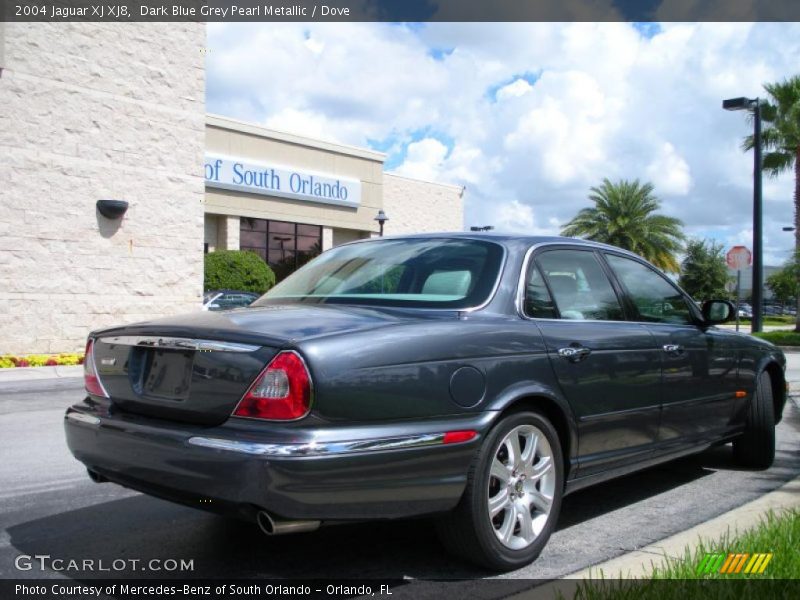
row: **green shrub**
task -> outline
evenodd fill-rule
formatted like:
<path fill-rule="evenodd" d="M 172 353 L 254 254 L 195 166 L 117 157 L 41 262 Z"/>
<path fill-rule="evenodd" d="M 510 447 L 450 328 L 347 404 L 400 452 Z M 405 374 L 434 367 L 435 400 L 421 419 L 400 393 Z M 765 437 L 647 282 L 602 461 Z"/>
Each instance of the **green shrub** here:
<path fill-rule="evenodd" d="M 205 255 L 204 290 L 228 289 L 258 293 L 263 293 L 270 289 L 275 283 L 275 275 L 272 270 L 256 253 L 249 251 L 233 251 L 224 250 L 209 253 Z"/>

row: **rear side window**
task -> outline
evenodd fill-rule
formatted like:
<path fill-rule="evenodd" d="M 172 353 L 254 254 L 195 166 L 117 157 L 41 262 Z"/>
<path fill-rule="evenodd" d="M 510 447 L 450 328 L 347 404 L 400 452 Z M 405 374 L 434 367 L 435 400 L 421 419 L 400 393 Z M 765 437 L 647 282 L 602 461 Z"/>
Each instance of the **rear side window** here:
<path fill-rule="evenodd" d="M 609 264 L 633 301 L 638 311 L 640 320 L 648 322 L 687 324 L 692 323 L 692 316 L 689 308 L 682 294 L 665 277 L 643 264 L 633 260 L 615 255 L 607 254 L 606 259 Z"/>
<path fill-rule="evenodd" d="M 556 313 L 555 306 L 550 295 L 540 271 L 533 260 L 530 265 L 526 279 L 526 285 L 524 301 L 524 311 L 526 315 L 536 318 L 547 318 L 551 319 L 556 318 Z"/>
<path fill-rule="evenodd" d="M 578 320 L 624 320 L 623 312 L 618 298 L 596 255 L 592 251 L 572 250 L 552 250 L 540 254 L 536 260 L 555 303 L 558 315 L 561 319 Z"/>

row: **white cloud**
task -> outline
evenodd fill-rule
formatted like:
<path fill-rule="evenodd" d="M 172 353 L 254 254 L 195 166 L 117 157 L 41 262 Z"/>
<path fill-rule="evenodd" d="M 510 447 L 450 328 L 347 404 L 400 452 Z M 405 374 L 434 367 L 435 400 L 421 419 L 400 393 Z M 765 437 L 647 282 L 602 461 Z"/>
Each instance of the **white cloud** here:
<path fill-rule="evenodd" d="M 530 234 L 534 228 L 534 215 L 532 206 L 520 203 L 518 200 L 512 200 L 496 207 L 495 211 L 496 221 L 495 219 L 496 226 L 499 230 L 520 233 Z"/>
<path fill-rule="evenodd" d="M 530 92 L 534 87 L 527 81 L 521 78 L 517 78 L 512 82 L 502 87 L 498 90 L 496 95 L 498 100 L 505 100 L 511 98 L 516 98 L 524 95 Z"/>
<path fill-rule="evenodd" d="M 440 172 L 442 164 L 448 152 L 447 146 L 435 138 L 426 138 L 408 145 L 406 161 L 395 171 L 399 174 L 423 180 L 435 180 Z"/>
<path fill-rule="evenodd" d="M 532 223 L 533 231 L 553 233 L 587 203 L 587 191 L 604 177 L 653 180 L 665 212 L 683 219 L 691 235 L 713 237 L 724 243 L 750 226 L 752 211 L 752 155 L 743 153 L 738 143 L 752 129 L 742 114 L 722 111 L 722 98 L 763 95 L 761 84 L 795 74 L 800 53 L 800 23 L 665 23 L 652 39 L 640 35 L 629 23 L 432 23 L 416 26 L 375 23 L 297 24 L 208 24 L 207 106 L 210 111 L 351 144 L 377 143 L 394 157 L 405 157 L 396 170 L 409 176 L 466 184 L 466 224 Z M 767 256 L 785 256 L 794 239 L 780 229 L 793 221 L 791 173 L 776 180 L 765 179 L 764 231 Z M 525 80 L 524 73 L 538 73 L 535 85 Z"/>
<path fill-rule="evenodd" d="M 664 142 L 656 156 L 646 169 L 647 178 L 653 183 L 657 192 L 662 194 L 680 196 L 688 194 L 692 183 L 692 179 L 689 165 L 677 152 L 673 145 L 668 142 Z"/>

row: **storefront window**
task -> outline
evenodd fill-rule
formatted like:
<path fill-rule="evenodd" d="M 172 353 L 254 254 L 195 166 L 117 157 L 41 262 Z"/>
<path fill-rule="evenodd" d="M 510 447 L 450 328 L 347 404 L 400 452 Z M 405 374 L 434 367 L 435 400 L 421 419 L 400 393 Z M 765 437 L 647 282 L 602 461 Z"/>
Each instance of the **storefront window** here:
<path fill-rule="evenodd" d="M 276 281 L 280 281 L 321 253 L 322 245 L 322 226 L 299 224 L 288 222 L 241 217 L 240 222 L 240 249 L 254 251 L 271 266 L 276 276 Z"/>

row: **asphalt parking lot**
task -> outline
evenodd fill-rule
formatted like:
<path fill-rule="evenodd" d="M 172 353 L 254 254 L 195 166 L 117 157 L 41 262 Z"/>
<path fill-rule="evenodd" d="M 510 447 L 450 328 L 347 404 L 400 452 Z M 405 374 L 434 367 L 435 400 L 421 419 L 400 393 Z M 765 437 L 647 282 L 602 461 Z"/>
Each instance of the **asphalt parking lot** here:
<path fill-rule="evenodd" d="M 0 383 L 0 520 L 0 578 L 164 577 L 165 573 L 144 572 L 131 568 L 111 573 L 71 573 L 34 569 L 19 572 L 14 566 L 16 556 L 42 554 L 69 559 L 102 559 L 106 565 L 118 558 L 148 560 L 154 558 L 193 559 L 194 571 L 170 574 L 185 577 L 278 578 L 372 578 L 405 579 L 409 581 L 393 597 L 434 596 L 443 579 L 464 579 L 465 594 L 474 580 L 492 575 L 445 555 L 429 520 L 332 526 L 313 533 L 267 538 L 254 526 L 161 501 L 109 484 L 94 484 L 68 452 L 63 439 L 62 421 L 64 408 L 81 397 L 81 378 Z M 737 469 L 728 445 L 573 494 L 565 499 L 557 532 L 534 565 L 500 576 L 511 586 L 503 593 L 531 586 L 530 580 L 555 578 L 640 547 L 690 527 L 758 497 L 800 474 L 800 410 L 790 401 L 779 429 L 776 465 L 764 472 Z M 790 355 L 789 379 L 800 380 L 800 356 Z"/>

